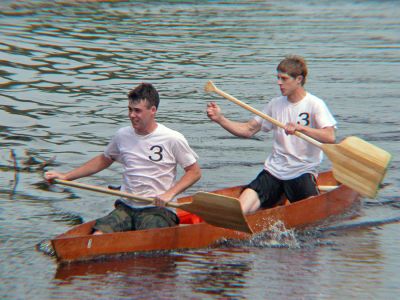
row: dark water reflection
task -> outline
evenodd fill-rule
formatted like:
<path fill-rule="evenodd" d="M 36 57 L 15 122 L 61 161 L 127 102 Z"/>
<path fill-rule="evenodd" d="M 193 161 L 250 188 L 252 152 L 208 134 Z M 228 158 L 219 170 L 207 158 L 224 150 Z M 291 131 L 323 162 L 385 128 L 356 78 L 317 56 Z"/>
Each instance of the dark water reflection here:
<path fill-rule="evenodd" d="M 151 297 L 159 298 L 192 297 L 197 294 L 200 299 L 202 295 L 243 298 L 241 291 L 245 285 L 246 272 L 251 270 L 252 262 L 248 260 L 236 261 L 229 261 L 234 257 L 231 251 L 225 252 L 216 250 L 211 252 L 207 251 L 183 253 L 185 254 L 173 253 L 166 255 L 138 256 L 134 258 L 112 259 L 114 260 L 92 263 L 79 263 L 59 266 L 56 273 L 55 278 L 60 285 L 74 285 L 81 281 L 100 281 L 113 285 L 130 286 L 127 296 L 134 298 L 144 298 L 143 293 Z"/>
<path fill-rule="evenodd" d="M 0 2 L 0 232 L 0 297 L 5 298 L 54 298 L 108 298 L 273 299 L 380 299 L 398 295 L 398 231 L 400 179 L 399 170 L 399 115 L 400 15 L 397 1 L 278 1 L 163 1 L 7 1 Z M 42 171 L 51 168 L 66 170 L 79 165 L 103 150 L 109 139 L 119 127 L 127 125 L 126 92 L 141 81 L 153 82 L 162 95 L 158 121 L 183 133 L 199 155 L 204 175 L 201 181 L 188 191 L 206 190 L 246 183 L 257 174 L 271 145 L 262 134 L 251 140 L 235 139 L 208 120 L 204 111 L 207 100 L 216 99 L 228 116 L 245 121 L 251 114 L 233 105 L 204 93 L 203 86 L 208 79 L 214 80 L 220 87 L 257 108 L 279 92 L 275 80 L 275 66 L 283 56 L 292 53 L 303 55 L 309 61 L 310 71 L 307 89 L 327 102 L 339 123 L 338 138 L 355 135 L 392 152 L 393 158 L 383 189 L 376 200 L 365 199 L 355 218 L 332 220 L 325 232 L 314 228 L 308 233 L 296 233 L 290 244 L 280 244 L 269 237 L 243 244 L 222 244 L 221 248 L 125 258 L 116 261 L 61 267 L 53 259 L 35 251 L 35 244 L 65 231 L 76 223 L 96 218 L 110 211 L 113 199 L 88 192 L 60 187 L 48 187 L 42 183 Z M 82 182 L 98 185 L 118 184 L 121 177 L 118 165 Z M 329 168 L 329 161 L 324 161 L 323 169 Z"/>

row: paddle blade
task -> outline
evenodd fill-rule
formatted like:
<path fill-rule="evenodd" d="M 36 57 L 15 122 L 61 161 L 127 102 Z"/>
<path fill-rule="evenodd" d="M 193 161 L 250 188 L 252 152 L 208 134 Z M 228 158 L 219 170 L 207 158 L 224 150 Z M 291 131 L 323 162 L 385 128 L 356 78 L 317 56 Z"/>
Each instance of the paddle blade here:
<path fill-rule="evenodd" d="M 197 192 L 193 197 L 193 202 L 179 204 L 179 208 L 195 214 L 202 218 L 204 221 L 214 226 L 232 229 L 248 233 L 253 233 L 247 222 L 241 208 L 240 202 L 235 198 L 212 193 L 202 192 Z"/>
<path fill-rule="evenodd" d="M 348 137 L 339 144 L 323 144 L 322 149 L 332 162 L 333 172 L 335 179 L 351 188 L 364 196 L 372 198 L 376 197 L 379 186 L 385 175 L 391 158 L 391 154 L 384 150 L 361 139 L 356 137 Z"/>

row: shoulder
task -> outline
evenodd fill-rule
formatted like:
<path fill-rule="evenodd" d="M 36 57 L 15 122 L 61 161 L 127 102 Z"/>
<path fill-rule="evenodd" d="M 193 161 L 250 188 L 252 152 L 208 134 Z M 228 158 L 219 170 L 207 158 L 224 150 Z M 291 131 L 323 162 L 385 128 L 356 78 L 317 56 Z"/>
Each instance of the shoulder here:
<path fill-rule="evenodd" d="M 280 96 L 272 98 L 267 104 L 266 107 L 270 109 L 280 109 L 287 106 L 289 103 L 286 96 Z"/>
<path fill-rule="evenodd" d="M 329 110 L 325 101 L 318 97 L 312 94 L 307 92 L 307 97 L 306 95 L 307 102 L 306 100 L 306 105 L 312 109 L 316 110 L 317 111 L 324 111 Z"/>
<path fill-rule="evenodd" d="M 133 129 L 129 129 L 133 127 L 127 126 L 128 127 L 123 127 L 116 130 L 114 134 L 112 136 L 110 142 L 110 146 L 111 144 L 115 145 L 119 145 L 120 147 L 121 143 L 123 143 L 127 141 L 131 141 L 132 139 L 132 135 Z"/>
<path fill-rule="evenodd" d="M 280 109 L 285 101 L 286 97 L 282 96 L 278 96 L 273 98 L 265 104 L 262 110 L 262 112 L 268 115 L 273 115 L 273 112 Z M 267 124 L 268 127 L 270 123 L 270 122 L 267 121 L 260 117 L 260 116 L 257 115 L 252 118 L 259 124 L 259 125 L 263 123 L 263 124 Z"/>
<path fill-rule="evenodd" d="M 286 108 L 289 104 L 289 103 L 286 96 L 279 96 L 273 98 L 267 103 L 265 107 L 265 112 L 266 110 L 267 114 L 274 114 L 274 112 L 278 112 Z"/>
<path fill-rule="evenodd" d="M 131 134 L 131 133 L 133 130 L 131 126 L 127 126 L 125 127 L 120 128 L 116 131 L 115 135 L 124 135 Z"/>
<path fill-rule="evenodd" d="M 337 122 L 336 121 L 330 110 L 324 101 L 318 97 L 308 93 L 308 95 L 307 96 L 309 100 L 307 105 L 310 107 L 310 111 L 314 114 L 317 121 L 317 124 L 319 124 L 319 128 L 329 127 L 331 126 L 335 126 Z"/>
<path fill-rule="evenodd" d="M 178 156 L 182 155 L 183 153 L 192 152 L 192 151 L 188 142 L 183 134 L 177 131 L 167 127 L 161 124 L 158 124 L 157 133 L 155 137 L 154 138 L 161 143 L 165 144 L 164 145 L 172 150 Z"/>
<path fill-rule="evenodd" d="M 270 100 L 267 104 L 268 105 L 274 105 L 287 102 L 287 97 L 285 96 L 277 96 L 279 97 L 275 97 Z"/>
<path fill-rule="evenodd" d="M 170 138 L 179 139 L 185 139 L 183 134 L 166 126 L 162 124 L 158 123 L 157 132 L 157 134 L 170 137 Z"/>
<path fill-rule="evenodd" d="M 307 93 L 306 98 L 309 103 L 317 105 L 325 105 L 325 101 L 320 98 L 308 92 Z"/>
<path fill-rule="evenodd" d="M 282 106 L 283 104 L 283 103 L 287 102 L 286 97 L 282 96 L 278 96 L 273 98 L 268 102 L 264 105 L 263 111 L 265 112 L 269 112 L 271 109 Z"/>

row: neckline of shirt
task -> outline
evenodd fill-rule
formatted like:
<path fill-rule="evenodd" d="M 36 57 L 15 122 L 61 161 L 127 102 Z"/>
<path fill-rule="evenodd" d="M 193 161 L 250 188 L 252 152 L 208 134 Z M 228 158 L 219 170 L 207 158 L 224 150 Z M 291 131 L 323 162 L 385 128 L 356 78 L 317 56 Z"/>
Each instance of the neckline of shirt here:
<path fill-rule="evenodd" d="M 308 96 L 309 94 L 310 93 L 306 92 L 306 95 L 300 100 L 294 103 L 290 101 L 289 101 L 287 96 L 285 96 L 285 99 L 289 105 L 294 106 L 296 106 L 303 102 Z"/>
<path fill-rule="evenodd" d="M 140 139 L 144 139 L 148 138 L 154 134 L 159 130 L 161 124 L 157 123 L 157 127 L 150 133 L 145 135 L 141 135 L 135 132 L 134 128 L 132 127 L 130 127 L 132 134 L 136 136 L 136 137 Z"/>

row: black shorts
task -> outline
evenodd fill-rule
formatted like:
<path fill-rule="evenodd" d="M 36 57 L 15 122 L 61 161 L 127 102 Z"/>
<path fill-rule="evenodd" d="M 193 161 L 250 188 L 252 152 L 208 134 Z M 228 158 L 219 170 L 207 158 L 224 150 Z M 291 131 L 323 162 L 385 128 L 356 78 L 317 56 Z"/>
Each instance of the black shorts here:
<path fill-rule="evenodd" d="M 315 177 L 312 173 L 306 173 L 296 178 L 289 180 L 281 180 L 275 177 L 268 172 L 264 170 L 246 187 L 253 190 L 257 193 L 261 203 L 261 207 L 266 208 L 271 207 L 281 200 L 281 196 L 285 195 L 291 203 L 319 194 Z"/>
<path fill-rule="evenodd" d="M 115 209 L 109 214 L 101 218 L 97 219 L 93 230 L 99 230 L 105 233 L 117 232 L 133 230 L 138 230 L 154 228 L 169 227 L 175 226 L 179 224 L 179 219 L 175 213 L 164 207 L 154 207 L 132 208 L 123 203 L 120 199 L 115 202 Z"/>

